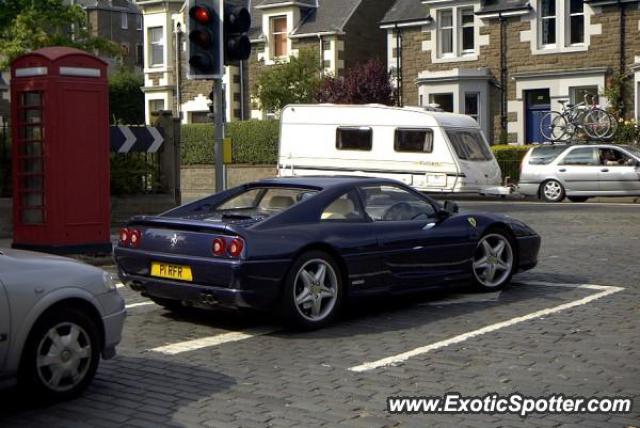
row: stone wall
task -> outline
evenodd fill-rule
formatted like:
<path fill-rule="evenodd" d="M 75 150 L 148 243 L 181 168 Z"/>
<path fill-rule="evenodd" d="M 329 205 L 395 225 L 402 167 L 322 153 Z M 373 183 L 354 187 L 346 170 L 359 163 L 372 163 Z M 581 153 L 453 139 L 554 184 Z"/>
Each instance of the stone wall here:
<path fill-rule="evenodd" d="M 215 169 L 213 165 L 203 165 L 201 166 L 182 166 L 181 174 L 182 202 L 188 202 L 205 196 L 215 192 Z M 259 180 L 265 178 L 277 176 L 277 169 L 275 165 L 229 165 L 227 168 L 227 187 L 234 187 L 246 183 Z"/>
<path fill-rule="evenodd" d="M 384 62 L 386 57 L 386 31 L 382 29 L 377 25 L 383 18 L 389 9 L 395 2 L 395 0 L 365 0 L 361 2 L 345 27 L 345 49 L 344 54 L 345 68 L 348 69 L 374 58 Z"/>

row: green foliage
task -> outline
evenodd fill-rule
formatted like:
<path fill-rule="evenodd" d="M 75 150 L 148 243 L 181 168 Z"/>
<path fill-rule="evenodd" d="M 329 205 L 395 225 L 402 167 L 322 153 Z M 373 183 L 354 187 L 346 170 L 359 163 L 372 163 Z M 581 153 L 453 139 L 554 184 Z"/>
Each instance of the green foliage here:
<path fill-rule="evenodd" d="M 160 183 L 160 174 L 158 166 L 157 154 L 135 153 L 125 154 L 111 153 L 110 157 L 111 185 L 111 195 L 130 195 L 141 194 L 159 191 Z"/>
<path fill-rule="evenodd" d="M 606 87 L 604 90 L 604 95 L 608 100 L 610 106 L 606 109 L 616 116 L 619 117 L 624 104 L 624 101 L 622 97 L 623 89 L 625 82 L 625 76 L 617 75 L 609 77 Z"/>
<path fill-rule="evenodd" d="M 0 197 L 11 196 L 12 180 L 11 145 L 11 140 L 8 126 L 4 128 L 0 128 Z M 7 131 L 3 133 L 3 129 Z"/>
<path fill-rule="evenodd" d="M 512 182 L 518 182 L 520 175 L 520 165 L 523 158 L 531 146 L 532 145 L 493 145 L 491 149 L 497 160 L 502 172 L 502 178 L 509 177 Z"/>
<path fill-rule="evenodd" d="M 255 91 L 263 109 L 270 112 L 277 112 L 283 109 L 287 104 L 312 103 L 320 81 L 320 70 L 318 58 L 313 50 L 304 49 L 299 52 L 298 57 L 291 56 L 289 61 L 264 68 L 258 76 Z"/>
<path fill-rule="evenodd" d="M 273 164 L 277 162 L 277 156 L 279 132 L 279 122 L 274 120 L 260 121 L 253 120 L 228 123 L 226 129 L 228 137 L 232 139 L 232 155 L 233 163 L 262 164 Z M 215 164 L 214 149 L 214 127 L 209 124 L 191 124 L 182 126 L 181 131 L 182 138 L 181 149 L 181 159 L 183 165 Z"/>
<path fill-rule="evenodd" d="M 144 79 L 142 74 L 126 68 L 122 67 L 109 76 L 109 88 L 110 118 L 113 124 L 141 124 L 145 122 L 144 111 L 144 94 L 140 89 L 144 84 Z"/>
<path fill-rule="evenodd" d="M 79 5 L 65 5 L 62 0 L 0 0 L 0 57 L 4 58 L 0 65 L 0 69 L 4 68 L 15 58 L 30 51 L 49 46 L 64 46 L 73 47 L 91 52 L 97 51 L 104 54 L 112 56 L 122 55 L 121 48 L 111 41 L 91 35 L 85 11 Z"/>
<path fill-rule="evenodd" d="M 635 119 L 625 120 L 621 118 L 618 121 L 618 128 L 614 137 L 612 143 L 619 144 L 629 144 L 640 143 L 640 126 Z"/>

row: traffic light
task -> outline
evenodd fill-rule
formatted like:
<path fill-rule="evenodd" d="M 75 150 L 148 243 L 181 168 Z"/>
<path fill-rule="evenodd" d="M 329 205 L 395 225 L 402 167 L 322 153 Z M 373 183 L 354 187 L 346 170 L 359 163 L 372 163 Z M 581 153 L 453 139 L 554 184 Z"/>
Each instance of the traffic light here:
<path fill-rule="evenodd" d="M 189 15 L 187 31 L 189 39 L 188 49 L 189 68 L 188 79 L 209 79 L 222 78 L 224 73 L 223 56 L 221 43 L 223 39 L 222 12 L 222 0 L 189 0 Z"/>
<path fill-rule="evenodd" d="M 249 38 L 247 35 L 251 25 L 251 16 L 249 11 L 246 7 L 239 5 L 237 1 L 228 1 L 224 2 L 224 65 L 234 65 L 239 61 L 246 60 L 250 57 L 251 51 L 251 46 Z"/>

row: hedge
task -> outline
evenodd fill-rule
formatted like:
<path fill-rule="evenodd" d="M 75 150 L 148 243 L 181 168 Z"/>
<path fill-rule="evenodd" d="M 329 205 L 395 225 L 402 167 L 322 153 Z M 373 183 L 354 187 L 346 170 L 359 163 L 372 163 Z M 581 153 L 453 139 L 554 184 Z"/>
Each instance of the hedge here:
<path fill-rule="evenodd" d="M 520 172 L 520 164 L 522 159 L 531 146 L 529 145 L 493 145 L 491 148 L 500 166 L 502 173 L 502 178 L 509 177 L 511 182 L 516 182 L 519 180 Z"/>
<path fill-rule="evenodd" d="M 279 121 L 273 120 L 260 121 L 256 120 L 233 122 L 227 124 L 227 135 L 232 141 L 232 163 L 259 164 L 277 164 L 277 159 L 279 132 Z M 183 165 L 191 165 L 214 164 L 214 130 L 212 124 L 190 124 L 181 126 L 181 159 Z"/>

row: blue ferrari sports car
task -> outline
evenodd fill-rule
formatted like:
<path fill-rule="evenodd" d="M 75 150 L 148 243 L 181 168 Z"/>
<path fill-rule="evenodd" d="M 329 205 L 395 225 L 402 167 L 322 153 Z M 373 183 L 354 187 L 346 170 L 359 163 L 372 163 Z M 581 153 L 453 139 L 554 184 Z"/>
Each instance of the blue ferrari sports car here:
<path fill-rule="evenodd" d="M 240 186 L 182 206 L 159 215 L 134 217 L 121 232 L 120 241 L 114 251 L 122 282 L 168 309 L 195 307 L 208 309 L 223 307 L 278 310 L 288 325 L 308 329 L 324 326 L 335 317 L 345 299 L 375 293 L 405 293 L 454 283 L 473 283 L 479 290 L 497 290 L 508 284 L 514 272 L 530 269 L 536 265 L 541 238 L 523 222 L 503 215 L 482 213 L 460 214 L 453 203 L 442 204 L 397 181 L 363 177 L 294 177 L 268 179 Z"/>

